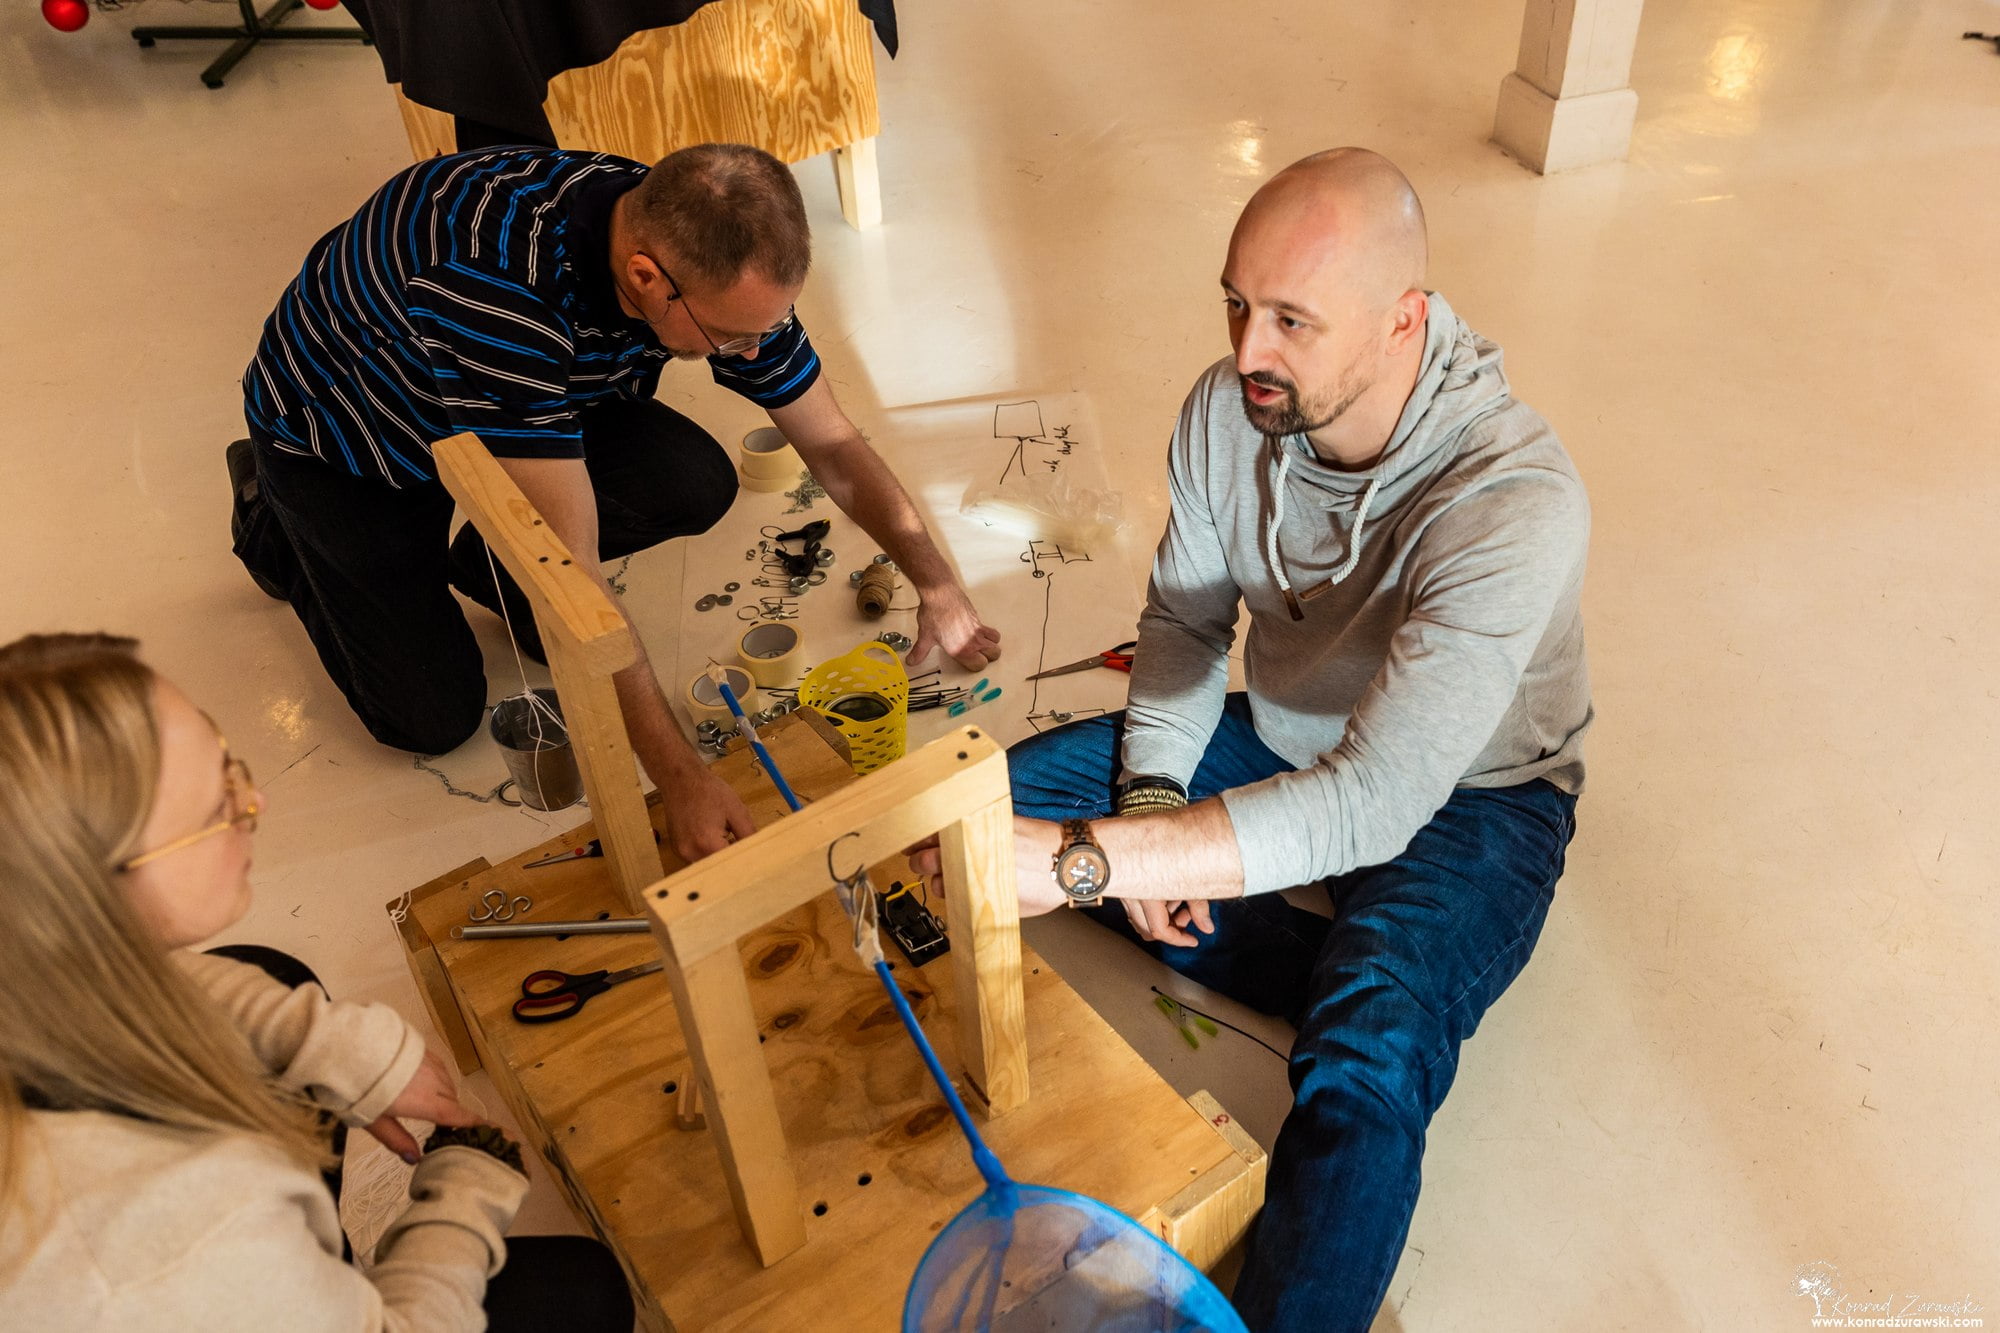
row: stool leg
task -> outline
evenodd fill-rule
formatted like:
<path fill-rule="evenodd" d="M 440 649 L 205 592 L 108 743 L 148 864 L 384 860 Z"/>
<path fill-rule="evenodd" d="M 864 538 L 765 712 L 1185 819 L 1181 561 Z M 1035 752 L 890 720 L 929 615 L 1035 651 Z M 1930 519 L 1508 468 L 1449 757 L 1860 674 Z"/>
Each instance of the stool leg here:
<path fill-rule="evenodd" d="M 875 138 L 868 137 L 832 152 L 841 207 L 844 219 L 857 230 L 868 230 L 880 225 L 882 214 Z"/>

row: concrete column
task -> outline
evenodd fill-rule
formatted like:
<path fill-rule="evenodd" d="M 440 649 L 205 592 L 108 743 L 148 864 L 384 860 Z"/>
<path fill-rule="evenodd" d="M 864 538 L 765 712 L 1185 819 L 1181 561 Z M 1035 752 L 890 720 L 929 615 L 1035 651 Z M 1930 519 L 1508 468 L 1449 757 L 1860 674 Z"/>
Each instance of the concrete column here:
<path fill-rule="evenodd" d="M 1526 0 L 1517 70 L 1502 80 L 1493 139 L 1536 172 L 1545 174 L 1626 157 L 1638 99 L 1627 85 L 1643 0 Z"/>

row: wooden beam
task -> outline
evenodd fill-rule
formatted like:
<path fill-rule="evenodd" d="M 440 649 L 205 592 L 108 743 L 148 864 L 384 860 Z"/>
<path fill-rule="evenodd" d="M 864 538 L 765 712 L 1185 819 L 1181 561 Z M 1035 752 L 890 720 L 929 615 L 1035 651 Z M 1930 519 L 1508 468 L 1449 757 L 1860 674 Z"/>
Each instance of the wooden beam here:
<path fill-rule="evenodd" d="M 1011 799 L 1003 797 L 943 828 L 940 839 L 957 1006 L 959 1045 L 967 1076 L 983 1098 L 989 1115 L 1000 1115 L 1025 1103 L 1029 1094 L 1024 1001 Z"/>
<path fill-rule="evenodd" d="M 708 1117 L 740 1229 L 762 1265 L 768 1267 L 805 1245 L 806 1235 L 797 1182 L 760 1041 L 741 958 L 734 949 L 685 964 L 670 955 L 666 968 L 705 1103 L 715 1113 Z"/>
<path fill-rule="evenodd" d="M 828 849 L 838 840 L 833 869 L 842 873 L 885 860 L 964 817 L 1009 797 L 1005 751 L 980 729 L 966 726 L 648 888 L 645 904 L 671 942 L 673 954 L 689 964 L 719 953 L 734 958 L 738 939 L 829 889 Z"/>
<path fill-rule="evenodd" d="M 875 138 L 869 137 L 833 150 L 837 192 L 844 219 L 856 230 L 869 230 L 880 225 L 882 218 L 881 198 Z"/>
<path fill-rule="evenodd" d="M 463 433 L 435 443 L 432 452 L 443 483 L 530 600 L 545 645 L 553 657 L 554 639 L 580 650 L 589 669 L 607 676 L 632 663 L 637 657 L 628 621 L 601 580 L 579 568 L 570 552 L 474 434 Z"/>
<path fill-rule="evenodd" d="M 605 854 L 628 911 L 639 913 L 644 888 L 659 878 L 662 867 L 612 676 L 637 658 L 632 628 L 599 577 L 587 573 L 475 435 L 466 432 L 435 444 L 432 451 L 445 486 L 529 598 Z"/>

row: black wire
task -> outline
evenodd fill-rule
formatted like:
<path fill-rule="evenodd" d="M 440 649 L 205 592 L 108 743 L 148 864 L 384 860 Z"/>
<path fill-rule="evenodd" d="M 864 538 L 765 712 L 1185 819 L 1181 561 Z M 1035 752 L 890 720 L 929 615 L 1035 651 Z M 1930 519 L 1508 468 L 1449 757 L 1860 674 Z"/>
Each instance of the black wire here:
<path fill-rule="evenodd" d="M 1290 1060 L 1287 1055 L 1255 1035 L 1215 1015 L 1206 1013 L 1162 991 L 1156 985 L 1148 988 L 1155 994 L 1167 999 L 1171 1003 L 1188 1012 L 1208 1020 L 1248 1038 L 1283 1060 Z"/>

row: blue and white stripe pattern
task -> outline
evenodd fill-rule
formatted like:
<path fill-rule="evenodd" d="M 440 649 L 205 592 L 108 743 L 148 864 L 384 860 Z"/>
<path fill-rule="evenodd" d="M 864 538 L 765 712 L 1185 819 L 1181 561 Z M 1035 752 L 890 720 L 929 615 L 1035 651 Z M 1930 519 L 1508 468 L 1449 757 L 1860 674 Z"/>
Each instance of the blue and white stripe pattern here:
<path fill-rule="evenodd" d="M 397 174 L 352 217 L 318 240 L 266 324 L 257 352 L 243 378 L 247 420 L 274 446 L 397 487 L 436 483 L 429 445 L 458 431 L 474 430 L 497 456 L 583 457 L 580 412 L 612 395 L 651 397 L 668 354 L 645 323 L 624 316 L 610 279 L 608 239 L 610 207 L 648 168 L 611 155 L 532 148 L 511 148 L 434 158 Z M 795 401 L 817 381 L 820 361 L 795 318 L 749 357 L 710 357 L 715 381 L 770 409 Z"/>

